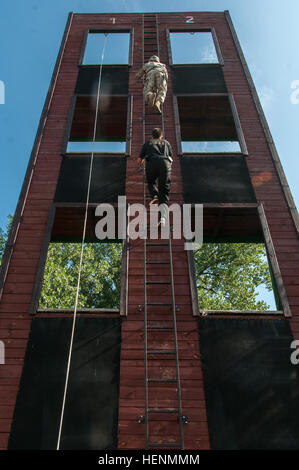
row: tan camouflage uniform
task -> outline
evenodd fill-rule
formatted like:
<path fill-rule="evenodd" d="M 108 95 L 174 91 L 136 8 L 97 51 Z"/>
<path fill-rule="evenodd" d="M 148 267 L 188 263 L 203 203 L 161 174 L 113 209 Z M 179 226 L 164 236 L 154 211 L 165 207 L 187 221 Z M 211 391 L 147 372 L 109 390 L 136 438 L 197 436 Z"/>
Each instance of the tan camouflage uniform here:
<path fill-rule="evenodd" d="M 164 64 L 160 63 L 158 56 L 152 56 L 146 64 L 137 72 L 136 77 L 141 78 L 145 77 L 143 93 L 146 104 L 153 107 L 161 113 L 161 104 L 163 104 L 166 96 L 167 90 L 167 85 L 168 75 L 167 70 Z"/>

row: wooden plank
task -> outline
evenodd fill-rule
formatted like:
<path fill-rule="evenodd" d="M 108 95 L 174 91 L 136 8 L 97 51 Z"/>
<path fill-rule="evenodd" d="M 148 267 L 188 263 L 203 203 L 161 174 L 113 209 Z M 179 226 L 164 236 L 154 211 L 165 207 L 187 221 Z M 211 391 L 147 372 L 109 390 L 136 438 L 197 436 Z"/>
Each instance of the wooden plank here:
<path fill-rule="evenodd" d="M 54 221 L 56 210 L 56 206 L 52 205 L 49 212 L 46 228 L 41 251 L 38 263 L 37 273 L 31 299 L 29 310 L 29 314 L 35 314 L 37 310 L 42 286 L 43 275 L 47 257 L 48 247 L 50 242 L 52 229 Z"/>
<path fill-rule="evenodd" d="M 233 117 L 235 125 L 238 138 L 243 155 L 248 155 L 248 152 L 244 135 L 238 113 L 236 105 L 232 94 L 229 94 L 228 97 Z"/>
<path fill-rule="evenodd" d="M 272 270 L 275 280 L 278 293 L 285 317 L 290 317 L 292 316 L 288 301 L 286 291 L 283 282 L 282 277 L 276 255 L 271 236 L 266 217 L 263 206 L 264 205 L 260 204 L 258 210 L 259 215 L 262 229 L 264 236 L 267 252 Z"/>
<path fill-rule="evenodd" d="M 126 151 L 125 153 L 127 157 L 130 157 L 131 155 L 132 132 L 133 124 L 133 96 L 131 95 L 129 96 L 128 97 L 127 118 L 126 140 Z"/>
<path fill-rule="evenodd" d="M 77 98 L 77 96 L 73 95 L 71 99 L 71 103 L 69 109 L 68 115 L 66 123 L 64 135 L 62 143 L 61 152 L 62 155 L 66 154 L 72 125 L 73 120 L 74 116 Z"/>
<path fill-rule="evenodd" d="M 84 35 L 82 44 L 79 58 L 78 65 L 79 66 L 83 64 L 83 61 L 86 47 L 89 31 L 89 29 L 87 29 L 84 31 Z"/>
<path fill-rule="evenodd" d="M 253 310 L 206 310 L 200 309 L 198 313 L 202 316 L 231 315 L 229 316 L 237 315 L 244 316 L 251 315 L 255 315 L 262 316 L 260 315 L 269 316 L 280 316 L 285 314 L 282 310 L 271 311 Z"/>
<path fill-rule="evenodd" d="M 88 315 L 99 314 L 115 314 L 119 315 L 120 312 L 119 309 L 110 308 L 112 309 L 104 308 L 78 308 L 77 311 L 78 314 L 84 314 Z M 42 314 L 57 314 L 61 313 L 66 314 L 73 314 L 73 309 L 61 309 L 57 308 L 57 309 L 53 308 L 53 309 L 46 308 L 44 309 L 39 309 L 38 308 L 37 313 Z"/>
<path fill-rule="evenodd" d="M 193 250 L 187 250 L 188 265 L 189 271 L 189 282 L 191 293 L 192 314 L 195 316 L 199 316 L 200 312 L 199 311 L 199 305 L 197 288 L 196 281 L 196 273 L 194 259 L 194 255 Z"/>
<path fill-rule="evenodd" d="M 177 154 L 178 156 L 182 155 L 181 133 L 180 125 L 180 121 L 179 114 L 177 97 L 174 94 L 173 96 L 173 108 L 174 118 L 175 134 L 177 146 Z"/>
<path fill-rule="evenodd" d="M 220 65 L 224 65 L 224 61 L 219 44 L 216 32 L 215 27 L 212 26 L 211 29 L 211 33 L 213 38 L 214 44 L 218 59 Z"/>
<path fill-rule="evenodd" d="M 121 283 L 120 306 L 120 315 L 123 316 L 127 316 L 128 310 L 128 278 L 129 256 L 129 246 L 128 239 L 123 241 L 122 267 L 121 270 Z"/>

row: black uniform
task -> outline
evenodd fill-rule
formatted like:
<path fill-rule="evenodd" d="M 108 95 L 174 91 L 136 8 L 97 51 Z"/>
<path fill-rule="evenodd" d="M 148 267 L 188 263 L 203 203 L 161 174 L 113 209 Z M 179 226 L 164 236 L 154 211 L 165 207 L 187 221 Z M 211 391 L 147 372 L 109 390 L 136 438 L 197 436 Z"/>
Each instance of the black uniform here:
<path fill-rule="evenodd" d="M 159 204 L 168 204 L 169 198 L 171 179 L 171 165 L 173 152 L 170 144 L 167 140 L 161 139 L 151 139 L 143 145 L 139 158 L 146 159 L 146 175 L 149 191 L 152 199 L 156 196 L 158 196 Z M 158 179 L 158 189 L 156 182 Z"/>

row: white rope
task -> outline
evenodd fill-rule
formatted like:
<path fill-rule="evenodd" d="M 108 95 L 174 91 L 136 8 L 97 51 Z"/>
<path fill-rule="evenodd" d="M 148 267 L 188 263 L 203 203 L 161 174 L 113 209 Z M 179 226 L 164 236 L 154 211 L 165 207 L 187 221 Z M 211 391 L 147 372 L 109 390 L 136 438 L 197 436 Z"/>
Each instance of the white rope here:
<path fill-rule="evenodd" d="M 96 107 L 93 134 L 92 146 L 90 164 L 87 193 L 86 200 L 84 221 L 82 238 L 80 259 L 78 275 L 74 310 L 70 343 L 67 366 L 65 383 L 59 428 L 56 451 L 60 449 L 61 436 L 64 416 L 65 407 L 69 378 L 70 368 L 73 346 L 75 329 L 77 314 L 79 294 L 80 287 L 81 273 L 83 258 L 87 222 L 91 180 L 93 167 L 94 155 L 94 150 L 96 137 L 98 118 L 99 103 L 102 73 L 103 63 L 107 37 L 108 33 L 105 33 L 105 37 L 102 52 L 99 74 L 97 93 Z"/>

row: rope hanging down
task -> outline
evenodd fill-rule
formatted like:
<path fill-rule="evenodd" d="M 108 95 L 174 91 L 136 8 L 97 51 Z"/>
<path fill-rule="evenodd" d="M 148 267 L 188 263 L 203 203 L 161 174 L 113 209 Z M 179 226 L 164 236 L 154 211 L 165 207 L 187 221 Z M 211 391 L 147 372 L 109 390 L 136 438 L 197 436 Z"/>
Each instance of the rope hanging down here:
<path fill-rule="evenodd" d="M 79 266 L 77 283 L 73 318 L 71 335 L 68 358 L 64 391 L 61 411 L 57 444 L 56 450 L 60 450 L 61 437 L 64 415 L 67 391 L 68 387 L 70 368 L 73 346 L 75 329 L 77 314 L 81 275 L 81 272 L 83 259 L 85 240 L 87 223 L 88 209 L 90 194 L 91 179 L 92 175 L 94 156 L 94 151 L 96 136 L 98 120 L 99 102 L 101 85 L 104 56 L 108 33 L 104 33 L 105 35 L 100 64 L 97 90 L 97 94 L 95 116 L 93 132 L 92 148 L 91 153 L 89 173 L 87 194 L 86 198 L 84 222 L 81 246 L 81 250 Z"/>

